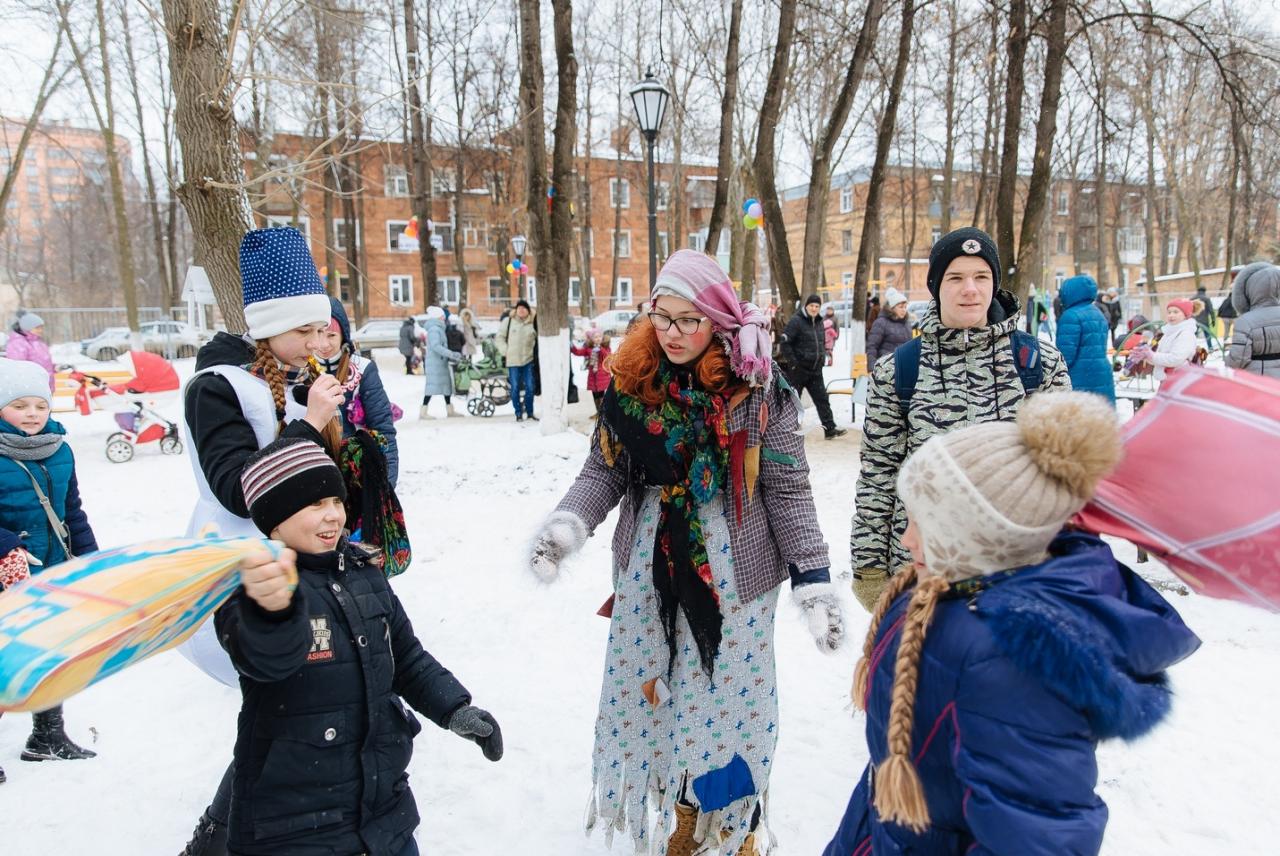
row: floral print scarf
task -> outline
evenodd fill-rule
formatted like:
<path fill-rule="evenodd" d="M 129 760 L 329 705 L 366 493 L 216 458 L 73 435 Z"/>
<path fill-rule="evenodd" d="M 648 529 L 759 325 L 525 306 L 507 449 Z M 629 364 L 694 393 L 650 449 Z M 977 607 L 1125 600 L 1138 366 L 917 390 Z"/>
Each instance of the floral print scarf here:
<path fill-rule="evenodd" d="M 662 489 L 653 552 L 653 577 L 670 656 L 668 672 L 676 654 L 675 630 L 678 613 L 683 612 L 693 634 L 703 668 L 709 676 L 720 646 L 722 626 L 719 595 L 712 575 L 699 510 L 710 505 L 726 486 L 729 469 L 730 440 L 727 428 L 728 398 L 698 389 L 690 374 L 663 361 L 657 372 L 667 395 L 658 406 L 650 408 L 637 398 L 619 392 L 611 385 L 603 398 L 602 427 L 630 454 L 633 478 Z"/>

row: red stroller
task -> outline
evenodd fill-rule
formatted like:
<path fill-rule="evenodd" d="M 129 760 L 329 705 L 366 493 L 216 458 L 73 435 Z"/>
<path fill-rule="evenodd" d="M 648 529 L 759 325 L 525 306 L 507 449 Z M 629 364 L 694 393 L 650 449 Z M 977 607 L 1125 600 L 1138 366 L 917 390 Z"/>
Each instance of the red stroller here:
<path fill-rule="evenodd" d="M 76 407 L 85 416 L 95 407 L 112 413 L 121 431 L 112 433 L 107 439 L 105 450 L 107 458 L 114 463 L 123 463 L 132 459 L 136 445 L 157 442 L 163 454 L 181 454 L 183 450 L 177 424 L 164 418 L 150 406 L 154 401 L 154 394 L 179 390 L 179 377 L 172 365 L 159 355 L 134 350 L 129 353 L 134 369 L 134 377 L 124 383 L 110 384 L 91 374 L 75 371 L 69 376 L 80 384 L 75 396 Z"/>

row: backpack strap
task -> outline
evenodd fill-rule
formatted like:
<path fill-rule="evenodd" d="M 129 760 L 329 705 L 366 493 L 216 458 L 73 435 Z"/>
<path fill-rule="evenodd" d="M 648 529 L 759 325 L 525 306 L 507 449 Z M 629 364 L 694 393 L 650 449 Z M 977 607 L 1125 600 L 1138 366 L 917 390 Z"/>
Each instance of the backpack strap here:
<path fill-rule="evenodd" d="M 1043 365 L 1038 337 L 1027 332 L 1015 329 L 1011 334 L 1011 347 L 1019 378 L 1026 394 L 1030 395 L 1038 391 L 1043 381 Z"/>
<path fill-rule="evenodd" d="M 29 477 L 34 492 L 48 519 L 51 532 L 64 552 L 67 559 L 75 558 L 68 544 L 70 533 L 69 529 L 53 508 L 50 500 L 32 472 L 22 461 L 14 460 L 18 465 Z"/>
<path fill-rule="evenodd" d="M 1038 391 L 1043 381 L 1043 366 L 1039 338 L 1027 332 L 1015 329 L 1011 334 L 1010 346 L 1020 382 L 1028 396 Z M 900 408 L 905 418 L 918 381 L 922 347 L 922 337 L 916 337 L 894 350 L 894 385 Z"/>
<path fill-rule="evenodd" d="M 922 348 L 922 337 L 915 337 L 894 350 L 893 354 L 894 366 L 894 385 L 900 408 L 904 417 L 906 416 L 918 379 Z"/>

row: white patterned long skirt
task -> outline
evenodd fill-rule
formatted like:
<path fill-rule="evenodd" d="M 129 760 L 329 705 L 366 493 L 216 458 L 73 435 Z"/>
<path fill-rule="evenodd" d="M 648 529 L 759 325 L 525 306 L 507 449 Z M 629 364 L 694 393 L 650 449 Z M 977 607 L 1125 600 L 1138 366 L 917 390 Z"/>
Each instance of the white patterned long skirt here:
<path fill-rule="evenodd" d="M 675 664 L 667 678 L 668 652 L 652 578 L 654 536 L 659 514 L 659 490 L 651 487 L 643 500 L 628 570 L 617 580 L 595 738 L 592 800 L 587 819 L 588 830 L 602 825 L 610 842 L 615 831 L 630 834 L 637 851 L 665 856 L 668 837 L 674 829 L 674 805 L 681 797 L 699 807 L 698 784 L 709 802 L 736 796 L 729 804 L 699 813 L 699 833 L 710 853 L 735 854 L 760 811 L 757 846 L 763 853 L 769 835 L 763 834 L 765 797 L 778 734 L 778 708 L 773 641 L 777 588 L 744 604 L 736 591 L 727 515 L 703 509 L 701 519 L 723 617 L 722 639 L 712 681 L 703 670 L 685 615 L 677 615 Z"/>

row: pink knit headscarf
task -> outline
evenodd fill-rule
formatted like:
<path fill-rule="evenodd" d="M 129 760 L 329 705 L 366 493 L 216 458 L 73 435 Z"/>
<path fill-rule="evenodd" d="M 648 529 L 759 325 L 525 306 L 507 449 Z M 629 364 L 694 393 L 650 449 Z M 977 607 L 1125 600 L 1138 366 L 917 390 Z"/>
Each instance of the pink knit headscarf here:
<path fill-rule="evenodd" d="M 684 248 L 671 255 L 659 272 L 651 297 L 651 301 L 665 294 L 688 300 L 711 320 L 714 330 L 722 334 L 729 342 L 731 367 L 736 374 L 754 386 L 763 385 L 769 380 L 772 360 L 768 318 L 758 307 L 739 298 L 726 274 L 716 261 L 703 253 Z"/>

